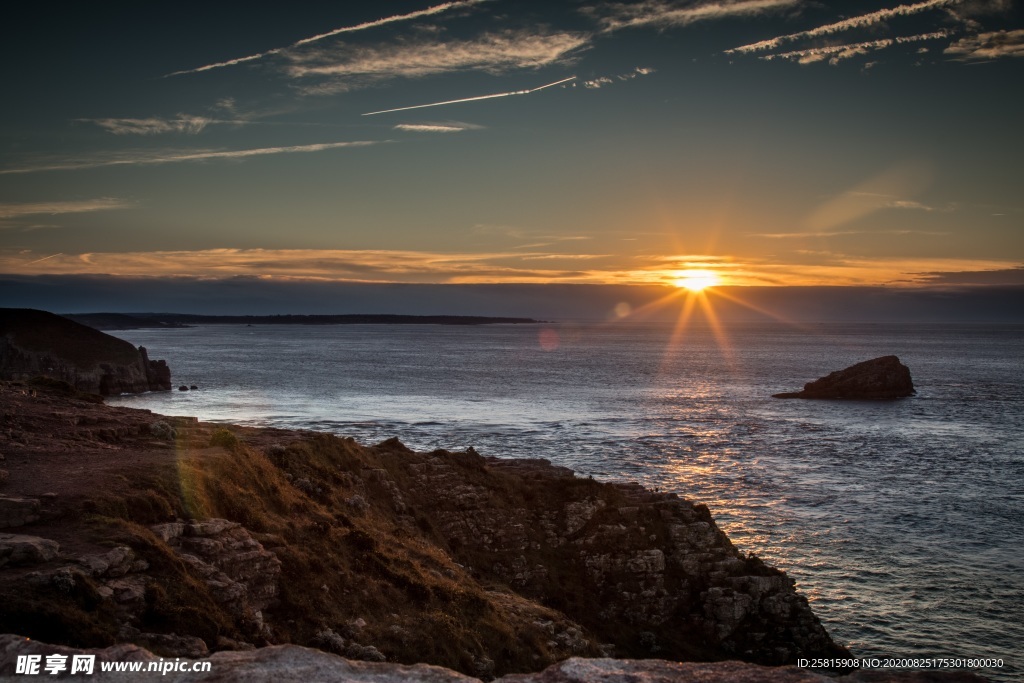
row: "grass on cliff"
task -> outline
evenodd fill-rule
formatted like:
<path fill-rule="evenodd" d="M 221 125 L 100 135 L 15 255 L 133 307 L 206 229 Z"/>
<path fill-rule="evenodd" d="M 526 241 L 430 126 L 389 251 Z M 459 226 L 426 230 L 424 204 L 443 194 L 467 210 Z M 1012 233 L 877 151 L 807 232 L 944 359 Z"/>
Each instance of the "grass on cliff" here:
<path fill-rule="evenodd" d="M 427 512 L 396 502 L 386 480 L 394 479 L 405 492 L 413 485 L 400 461 L 404 448 L 395 442 L 368 449 L 351 440 L 324 435 L 262 449 L 251 447 L 229 430 L 179 437 L 175 462 L 130 481 L 127 492 L 96 495 L 88 504 L 95 534 L 111 543 L 127 543 L 149 562 L 154 580 L 147 589 L 140 630 L 201 636 L 212 647 L 220 637 L 262 643 L 217 604 L 199 579 L 147 526 L 179 519 L 224 518 L 241 523 L 281 559 L 280 598 L 265 614 L 274 631 L 273 641 L 323 646 L 316 633 L 329 628 L 349 640 L 379 648 L 392 662 L 427 662 L 478 675 L 484 658 L 493 659 L 495 674 L 536 670 L 556 660 L 535 621 L 560 619 L 560 615 L 506 593 L 489 591 L 451 559 Z M 514 495 L 511 477 L 487 472 L 479 456 L 452 454 L 467 480 L 507 481 L 508 495 Z M 114 638 L 117 621 L 110 615 L 90 616 L 90 645 Z M 29 636 L 66 642 L 80 640 L 41 626 Z M 360 618 L 368 624 L 363 629 L 353 626 Z"/>

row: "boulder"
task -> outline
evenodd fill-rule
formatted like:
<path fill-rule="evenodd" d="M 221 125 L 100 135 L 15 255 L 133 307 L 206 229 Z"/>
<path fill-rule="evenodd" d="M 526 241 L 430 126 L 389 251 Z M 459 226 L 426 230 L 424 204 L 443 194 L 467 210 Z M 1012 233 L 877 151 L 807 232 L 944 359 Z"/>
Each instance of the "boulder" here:
<path fill-rule="evenodd" d="M 773 394 L 775 398 L 886 400 L 912 396 L 916 393 L 908 367 L 902 364 L 897 356 L 889 355 L 862 362 L 832 373 L 806 384 L 802 391 Z"/>
<path fill-rule="evenodd" d="M 59 545 L 55 541 L 34 536 L 10 534 L 0 534 L 0 567 L 8 565 L 29 565 L 40 564 L 55 559 L 59 553 Z"/>

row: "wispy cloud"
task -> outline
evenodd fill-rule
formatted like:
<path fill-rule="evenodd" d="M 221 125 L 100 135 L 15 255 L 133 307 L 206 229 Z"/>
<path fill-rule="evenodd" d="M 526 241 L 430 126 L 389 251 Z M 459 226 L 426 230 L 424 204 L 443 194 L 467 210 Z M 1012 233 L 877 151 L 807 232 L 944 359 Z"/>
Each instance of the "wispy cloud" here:
<path fill-rule="evenodd" d="M 453 121 L 448 122 L 441 122 L 410 124 L 398 124 L 394 126 L 394 130 L 399 130 L 411 132 L 438 133 L 451 133 L 460 132 L 468 130 L 478 130 L 484 127 L 475 124 Z"/>
<path fill-rule="evenodd" d="M 0 202 L 0 219 L 7 219 L 35 215 L 50 215 L 84 213 L 122 209 L 129 208 L 135 206 L 134 202 L 113 198 L 98 198 L 87 200 L 4 204 Z"/>
<path fill-rule="evenodd" d="M 113 118 L 75 119 L 80 122 L 92 123 L 116 135 L 150 135 L 170 133 L 176 133 L 197 134 L 211 124 L 245 123 L 241 121 L 225 121 L 202 116 L 180 114 L 172 118 L 157 117 L 141 118 Z"/>
<path fill-rule="evenodd" d="M 901 5 L 853 17 L 807 30 L 780 36 L 726 50 L 726 54 L 746 53 L 776 49 L 785 43 L 805 39 L 818 37 L 855 29 L 873 26 L 895 17 L 911 15 L 956 4 L 959 0 L 928 0 L 918 3 Z"/>
<path fill-rule="evenodd" d="M 468 41 L 423 40 L 367 47 L 342 45 L 291 54 L 284 71 L 293 78 L 314 81 L 300 89 L 307 94 L 331 94 L 385 79 L 421 77 L 456 71 L 480 71 L 493 74 L 500 74 L 522 69 L 533 69 L 572 62 L 579 51 L 589 46 L 589 36 L 582 33 L 542 33 L 522 31 L 510 31 L 498 34 L 487 34 Z"/>
<path fill-rule="evenodd" d="M 1003 30 L 978 34 L 962 38 L 945 49 L 944 53 L 960 61 L 997 59 L 1004 57 L 1024 57 L 1024 29 L 1008 31 Z"/>
<path fill-rule="evenodd" d="M 619 3 L 603 6 L 593 9 L 588 8 L 586 12 L 597 19 L 605 31 L 644 26 L 667 27 L 689 25 L 700 21 L 715 20 L 738 16 L 756 16 L 769 12 L 794 7 L 800 4 L 802 0 L 720 0 L 699 2 L 682 5 L 662 0 L 646 0 L 632 4 Z"/>
<path fill-rule="evenodd" d="M 1005 268 L 970 271 L 946 271 L 917 273 L 915 279 L 921 282 L 931 284 L 972 285 L 1024 285 L 1024 265 L 1011 268 Z"/>
<path fill-rule="evenodd" d="M 573 76 L 561 80 L 531 89 L 515 91 L 509 91 L 486 95 L 430 103 L 396 108 L 365 113 L 363 116 L 368 116 L 403 111 L 477 101 L 521 95 L 526 95 L 569 82 L 573 81 L 577 78 Z"/>
<path fill-rule="evenodd" d="M 848 236 L 877 235 L 908 235 L 939 236 L 948 235 L 948 232 L 938 231 L 904 230 L 889 230 L 881 231 L 859 230 L 847 230 L 845 231 L 823 231 L 776 233 L 748 233 L 747 236 L 776 240 L 790 239 L 826 238 Z"/>
<path fill-rule="evenodd" d="M 863 55 L 875 51 L 906 43 L 948 38 L 950 34 L 947 30 L 909 36 L 902 36 L 863 42 L 810 48 L 760 56 L 762 60 L 786 59 L 799 62 L 801 64 L 810 64 L 828 59 L 830 64 L 834 65 L 845 59 Z"/>
<path fill-rule="evenodd" d="M 605 86 L 619 82 L 632 80 L 640 77 L 655 73 L 655 69 L 647 67 L 637 67 L 629 72 L 612 76 L 601 76 L 591 79 L 583 81 L 583 87 L 590 89 L 599 89 Z"/>
<path fill-rule="evenodd" d="M 406 250 L 214 249 L 191 251 L 119 252 L 98 252 L 75 254 L 55 254 L 47 257 L 43 272 L 53 275 L 83 274 L 137 277 L 175 277 L 218 278 L 256 275 L 261 279 L 308 279 L 334 281 L 392 282 L 502 282 L 601 281 L 587 271 L 562 267 L 555 261 L 562 259 L 569 261 L 596 258 L 589 255 L 561 254 L 520 254 L 507 252 L 467 253 L 423 252 Z M 39 274 L 41 258 L 29 264 L 22 253 L 0 253 L 0 272 L 12 274 Z M 525 261 L 541 259 L 552 256 L 550 267 L 526 266 Z"/>
<path fill-rule="evenodd" d="M 11 168 L 0 169 L 0 175 L 20 174 L 49 171 L 64 171 L 119 166 L 156 165 L 175 163 L 230 159 L 243 159 L 260 156 L 299 153 L 310 153 L 352 147 L 362 147 L 391 142 L 389 139 L 378 141 L 349 141 L 290 146 L 269 147 L 238 150 L 149 150 L 135 151 L 84 159 L 69 159 L 38 163 Z"/>
<path fill-rule="evenodd" d="M 170 73 L 165 77 L 190 74 L 257 61 L 269 56 L 285 53 L 290 49 L 302 47 L 334 36 L 371 29 L 393 23 L 407 21 L 435 15 L 454 9 L 463 8 L 482 3 L 489 0 L 460 0 L 445 3 L 409 13 L 391 16 L 329 31 L 299 40 L 287 47 L 277 48 L 247 56 L 210 64 L 190 69 Z"/>

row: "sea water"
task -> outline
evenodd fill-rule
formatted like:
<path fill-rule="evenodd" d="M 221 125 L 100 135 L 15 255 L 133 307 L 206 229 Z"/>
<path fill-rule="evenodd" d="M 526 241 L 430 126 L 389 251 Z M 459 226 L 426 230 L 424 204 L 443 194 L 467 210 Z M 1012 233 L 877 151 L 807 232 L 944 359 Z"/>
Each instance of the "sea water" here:
<path fill-rule="evenodd" d="M 637 481 L 706 504 L 736 545 L 789 572 L 833 637 L 861 657 L 946 657 L 1003 658 L 1005 667 L 981 672 L 995 679 L 1010 680 L 1024 672 L 1024 636 L 1024 326 L 816 325 L 747 324 L 715 329 L 620 323 L 609 325 L 507 325 L 485 326 L 353 325 L 326 326 L 228 325 L 116 333 L 170 364 L 174 384 L 199 385 L 199 391 L 158 393 L 112 399 L 113 403 L 231 423 L 323 430 L 373 443 L 395 436 L 416 450 L 473 448 L 498 457 L 542 457 L 596 478 Z M 770 397 L 852 363 L 894 353 L 910 368 L 918 393 L 914 398 L 881 402 L 779 400 Z"/>

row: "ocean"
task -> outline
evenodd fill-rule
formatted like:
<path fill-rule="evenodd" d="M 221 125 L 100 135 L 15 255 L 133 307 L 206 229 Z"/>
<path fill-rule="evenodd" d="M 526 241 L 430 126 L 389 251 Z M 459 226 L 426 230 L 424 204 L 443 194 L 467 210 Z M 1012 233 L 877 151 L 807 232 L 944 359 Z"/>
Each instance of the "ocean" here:
<path fill-rule="evenodd" d="M 342 326 L 230 325 L 115 333 L 170 363 L 173 384 L 199 385 L 199 390 L 120 397 L 109 402 L 213 421 L 327 431 L 372 444 L 393 436 L 417 450 L 474 448 L 482 454 L 503 457 L 542 457 L 599 479 L 632 480 L 706 504 L 735 544 L 791 575 L 833 637 L 862 658 L 997 658 L 1004 666 L 979 671 L 994 680 L 1012 680 L 1023 674 L 1024 608 L 1024 326 L 822 324 L 818 325 L 734 324 L 719 330 L 697 326 L 677 332 L 671 325 L 618 323 L 605 325 L 500 325 L 490 326 L 346 325 Z M 918 393 L 914 398 L 882 402 L 778 400 L 770 396 L 856 362 L 894 353 L 910 368 Z"/>

